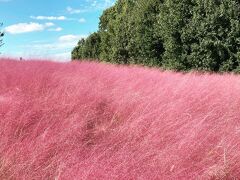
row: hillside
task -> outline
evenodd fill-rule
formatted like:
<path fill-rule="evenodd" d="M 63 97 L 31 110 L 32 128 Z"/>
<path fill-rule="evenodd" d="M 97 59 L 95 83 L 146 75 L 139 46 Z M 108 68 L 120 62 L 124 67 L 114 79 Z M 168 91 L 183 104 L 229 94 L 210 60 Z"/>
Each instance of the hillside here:
<path fill-rule="evenodd" d="M 189 73 L 185 74 L 140 67 L 133 67 L 110 65 L 87 62 L 56 63 L 52 62 L 0 60 L 0 175 L 0 179 L 235 179 L 240 179 L 240 116 L 240 76 L 231 74 L 209 74 Z"/>

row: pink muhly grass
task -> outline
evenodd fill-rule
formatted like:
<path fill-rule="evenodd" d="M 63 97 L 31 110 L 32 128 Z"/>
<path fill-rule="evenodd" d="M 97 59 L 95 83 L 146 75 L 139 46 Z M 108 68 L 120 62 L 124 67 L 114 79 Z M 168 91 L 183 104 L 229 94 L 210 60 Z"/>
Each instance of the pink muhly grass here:
<path fill-rule="evenodd" d="M 235 179 L 240 179 L 240 76 L 231 74 L 216 75 L 212 74 L 162 72 L 158 70 L 139 67 L 126 67 L 86 62 L 60 63 L 33 61 L 26 61 L 0 60 L 0 179 Z"/>

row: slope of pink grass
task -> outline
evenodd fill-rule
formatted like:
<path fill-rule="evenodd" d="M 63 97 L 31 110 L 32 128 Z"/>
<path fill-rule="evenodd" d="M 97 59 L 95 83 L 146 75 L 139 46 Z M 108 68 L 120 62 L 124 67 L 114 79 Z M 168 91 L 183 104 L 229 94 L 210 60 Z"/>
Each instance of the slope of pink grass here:
<path fill-rule="evenodd" d="M 0 60 L 0 179 L 141 179 L 240 179 L 240 76 L 228 74 L 222 75 L 199 74 L 193 73 L 185 74 L 169 72 L 161 72 L 157 70 L 137 67 L 124 67 L 86 62 L 78 63 L 60 63 L 33 61 L 21 62 L 7 60 Z"/>

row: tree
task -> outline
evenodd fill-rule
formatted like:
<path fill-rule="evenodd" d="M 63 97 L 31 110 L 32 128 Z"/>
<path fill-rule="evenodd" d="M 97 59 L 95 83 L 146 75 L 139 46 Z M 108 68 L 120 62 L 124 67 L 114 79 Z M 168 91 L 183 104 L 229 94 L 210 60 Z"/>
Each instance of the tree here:
<path fill-rule="evenodd" d="M 73 50 L 71 54 L 72 56 L 72 60 L 79 60 L 85 57 L 83 55 L 83 50 L 85 43 L 85 39 L 82 38 L 81 41 L 80 39 L 77 45 Z"/>
<path fill-rule="evenodd" d="M 209 71 L 231 71 L 240 72 L 240 2 L 237 0 L 150 0 L 117 0 L 115 5 L 105 10 L 100 18 L 99 28 L 98 32 L 92 34 L 86 40 L 81 42 L 72 52 L 73 59 L 81 59 L 85 58 L 92 59 L 98 59 L 112 63 L 129 64 L 133 63 L 151 66 L 160 66 L 166 69 L 182 70 L 187 71 L 191 69 Z"/>
<path fill-rule="evenodd" d="M 190 68 L 202 70 L 215 71 L 235 71 L 239 69 L 240 61 L 239 57 L 240 47 L 240 24 L 239 20 L 240 16 L 240 6 L 239 1 L 235 0 L 227 0 L 223 1 L 217 0 L 213 1 L 201 0 L 196 0 L 196 4 L 193 10 L 193 16 L 190 22 L 184 27 L 182 34 L 182 38 L 184 50 L 183 55 L 190 65 L 189 69 Z"/>
<path fill-rule="evenodd" d="M 118 0 L 114 6 L 104 11 L 103 15 L 100 18 L 100 22 L 99 26 L 101 38 L 101 49 L 100 58 L 106 60 L 110 62 L 114 62 L 126 64 L 129 63 L 129 53 L 128 49 L 129 35 L 128 26 L 131 9 L 133 6 L 133 1 L 131 0 Z"/>
<path fill-rule="evenodd" d="M 100 45 L 101 41 L 100 34 L 98 32 L 94 32 L 96 33 L 91 34 L 85 41 L 82 51 L 83 57 L 90 59 L 95 59 L 95 60 L 99 59 L 100 49 Z"/>
<path fill-rule="evenodd" d="M 181 70 L 188 70 L 192 69 L 212 71 L 231 71 L 239 68 L 240 36 L 240 25 L 239 21 L 240 15 L 240 3 L 236 0 L 228 0 L 224 1 L 216 0 L 166 0 L 161 9 L 158 21 L 158 33 L 163 36 L 165 52 L 163 56 L 163 66 L 167 68 Z"/>
<path fill-rule="evenodd" d="M 156 22 L 156 18 L 159 12 L 159 0 L 152 0 L 148 1 L 140 0 L 118 0 L 114 6 L 104 11 L 103 15 L 100 18 L 100 22 L 99 26 L 101 38 L 101 48 L 100 59 L 106 60 L 111 62 L 125 64 L 131 63 L 135 63 L 149 65 L 159 65 L 161 61 L 161 58 L 163 50 L 163 44 L 161 38 L 155 35 L 154 30 L 154 26 Z"/>
<path fill-rule="evenodd" d="M 83 46 L 75 48 L 72 53 L 73 59 L 84 58 L 96 59 L 97 58 L 101 60 L 116 63 L 124 64 L 135 63 L 147 65 L 160 65 L 161 60 L 164 49 L 162 40 L 159 36 L 154 33 L 156 29 L 154 29 L 159 11 L 159 4 L 160 0 L 150 0 L 147 2 L 143 0 L 118 0 L 115 5 L 105 10 L 100 18 L 97 44 L 96 47 L 93 47 L 93 42 L 95 41 L 90 42 L 91 39 L 94 39 L 91 34 L 86 40 Z M 94 36 L 96 37 L 96 33 Z"/>
<path fill-rule="evenodd" d="M 100 45 L 101 41 L 99 33 L 97 33 L 95 32 L 85 39 L 81 39 L 78 43 L 78 45 L 73 49 L 72 54 L 72 59 L 74 60 L 79 59 L 77 60 L 84 59 L 99 59 L 100 49 Z"/>
<path fill-rule="evenodd" d="M 114 23 L 116 16 L 116 6 L 114 6 L 109 8 L 104 11 L 100 18 L 99 28 L 100 38 L 101 36 L 100 51 L 100 59 L 106 61 L 111 62 L 112 58 L 111 55 L 113 54 L 112 50 L 113 52 L 114 34 L 115 34 Z"/>
<path fill-rule="evenodd" d="M 181 38 L 182 32 L 182 30 L 186 25 L 192 17 L 192 11 L 194 4 L 194 0 L 165 0 L 163 4 L 161 5 L 156 27 L 156 33 L 157 35 L 163 38 L 164 46 L 165 52 L 164 50 L 162 66 L 165 68 L 181 70 L 185 70 L 188 66 L 187 62 L 183 59 L 182 55 L 183 51 L 183 43 Z"/>
<path fill-rule="evenodd" d="M 129 29 L 131 38 L 129 44 L 130 57 L 133 59 L 135 63 L 139 64 L 159 66 L 161 65 L 162 55 L 164 51 L 162 37 L 156 34 L 156 26 L 157 18 L 160 12 L 160 7 L 163 2 L 160 0 L 138 0 L 133 9 L 133 13 L 130 17 Z"/>

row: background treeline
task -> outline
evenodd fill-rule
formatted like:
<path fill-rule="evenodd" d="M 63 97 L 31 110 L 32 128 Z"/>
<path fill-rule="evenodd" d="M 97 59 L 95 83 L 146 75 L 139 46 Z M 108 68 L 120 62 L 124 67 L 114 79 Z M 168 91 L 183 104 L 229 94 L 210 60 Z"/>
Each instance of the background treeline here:
<path fill-rule="evenodd" d="M 105 10 L 100 18 L 99 30 L 85 39 L 81 39 L 76 47 L 72 50 L 72 59 L 90 59 L 125 64 L 141 64 L 151 66 L 160 66 L 167 69 L 184 70 L 189 70 L 193 69 L 211 71 L 233 71 L 240 72 L 240 4 L 238 0 L 144 0 L 118 0 L 114 6 Z"/>

